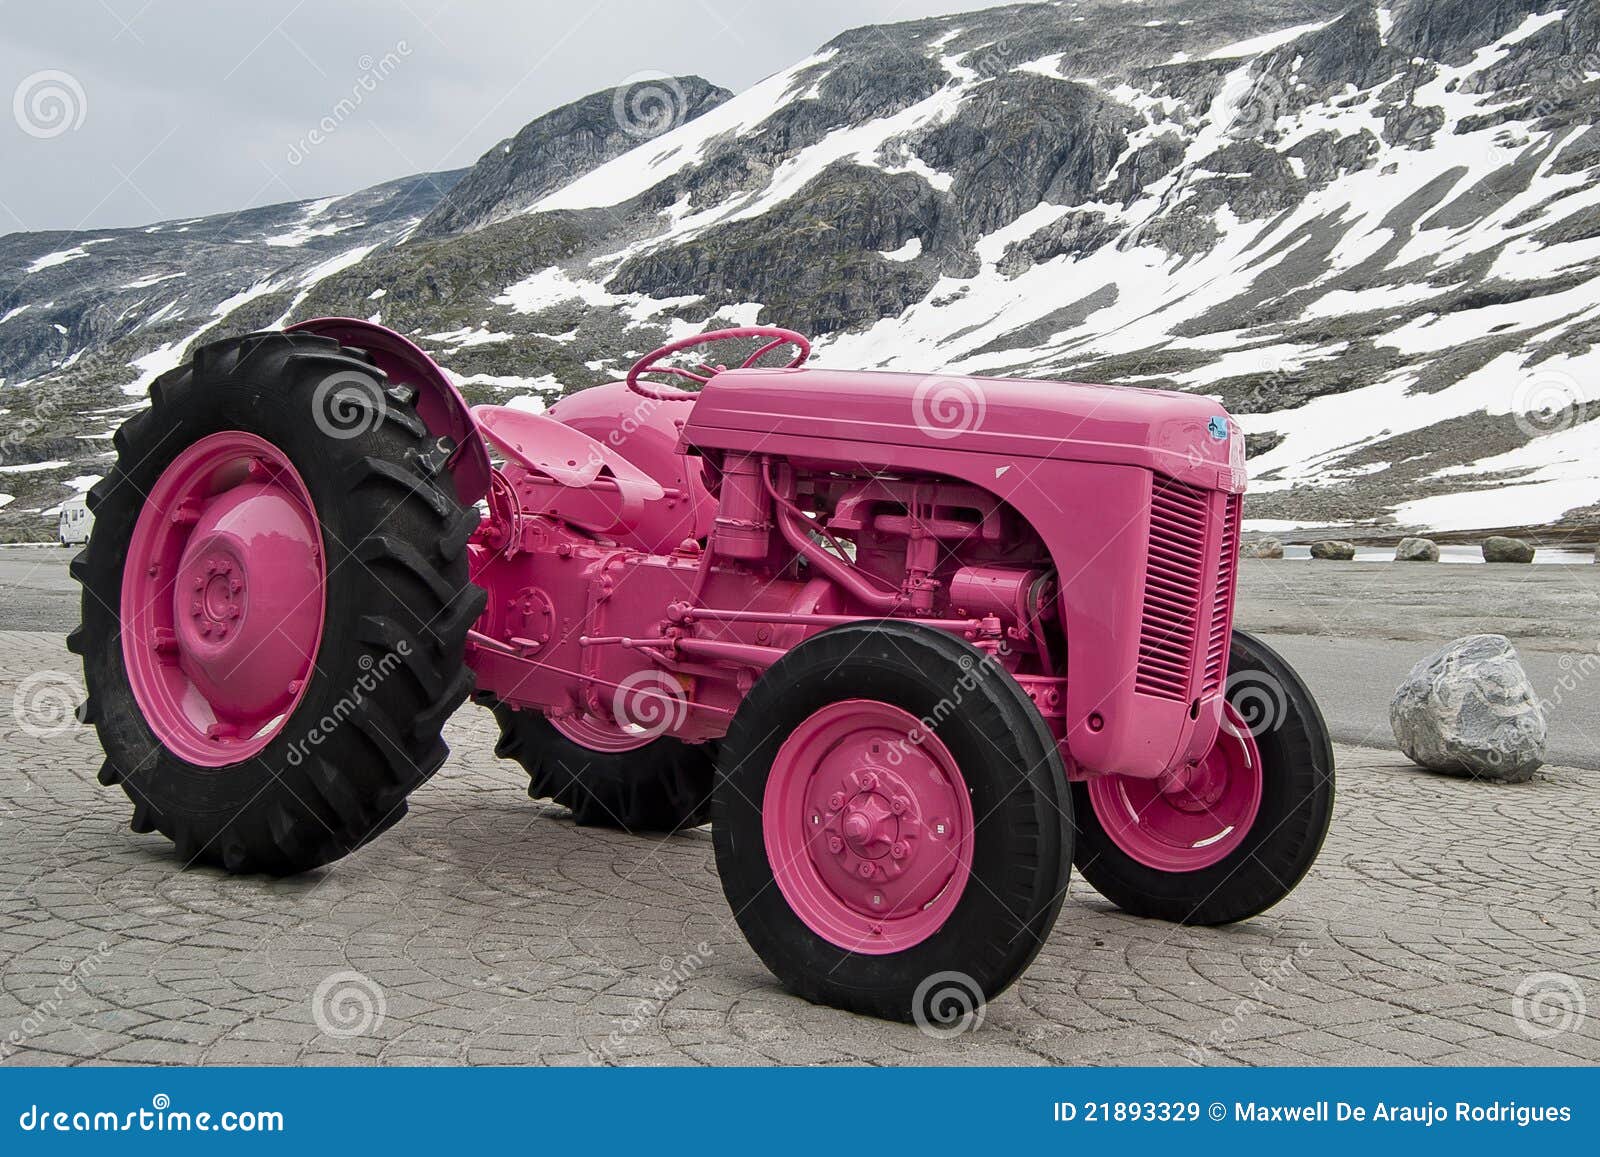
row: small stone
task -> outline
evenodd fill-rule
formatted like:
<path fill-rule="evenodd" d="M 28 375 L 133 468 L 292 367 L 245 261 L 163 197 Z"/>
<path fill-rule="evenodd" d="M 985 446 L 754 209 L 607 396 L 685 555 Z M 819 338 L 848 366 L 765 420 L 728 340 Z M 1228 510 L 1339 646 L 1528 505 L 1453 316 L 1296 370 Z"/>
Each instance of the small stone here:
<path fill-rule="evenodd" d="M 1438 562 L 1440 558 L 1439 548 L 1432 540 L 1418 537 L 1404 537 L 1396 546 L 1395 561 Z"/>
<path fill-rule="evenodd" d="M 1313 559 L 1324 560 L 1347 561 L 1353 560 L 1355 556 L 1355 545 L 1347 541 L 1329 540 L 1312 544 L 1310 548 L 1310 554 Z"/>
<path fill-rule="evenodd" d="M 1432 770 L 1506 782 L 1526 782 L 1543 762 L 1547 735 L 1544 711 L 1511 643 L 1502 635 L 1472 635 L 1454 641 L 1418 662 L 1395 693 L 1390 710 L 1392 730 L 1402 751 L 1413 761 Z"/>
<path fill-rule="evenodd" d="M 1270 537 L 1266 537 L 1242 542 L 1240 550 L 1240 557 L 1244 558 L 1265 559 L 1282 559 L 1284 555 L 1284 547 L 1280 540 Z"/>
<path fill-rule="evenodd" d="M 1482 551 L 1485 562 L 1492 563 L 1533 563 L 1536 548 L 1524 541 L 1506 536 L 1491 536 L 1482 543 Z"/>

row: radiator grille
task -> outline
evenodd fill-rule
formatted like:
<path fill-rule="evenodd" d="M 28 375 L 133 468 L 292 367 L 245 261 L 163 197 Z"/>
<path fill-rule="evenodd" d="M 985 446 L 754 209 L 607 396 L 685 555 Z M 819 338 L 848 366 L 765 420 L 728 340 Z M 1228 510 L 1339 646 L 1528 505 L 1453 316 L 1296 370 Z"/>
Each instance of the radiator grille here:
<path fill-rule="evenodd" d="M 1209 495 L 1159 475 L 1155 477 L 1135 690 L 1143 694 L 1178 701 L 1187 701 L 1196 648 L 1202 579 L 1205 568 Z"/>
<path fill-rule="evenodd" d="M 1237 569 L 1240 509 L 1242 500 L 1239 495 L 1228 495 L 1225 499 L 1217 584 L 1213 599 L 1207 655 L 1202 687 L 1202 696 L 1209 696 L 1221 688 L 1227 672 L 1232 603 Z"/>

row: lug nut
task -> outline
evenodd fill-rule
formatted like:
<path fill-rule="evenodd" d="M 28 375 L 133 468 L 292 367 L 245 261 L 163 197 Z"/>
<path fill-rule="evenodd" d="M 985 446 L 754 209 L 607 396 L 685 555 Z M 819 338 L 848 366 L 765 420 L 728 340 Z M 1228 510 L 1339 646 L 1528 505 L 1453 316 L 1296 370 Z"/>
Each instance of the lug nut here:
<path fill-rule="evenodd" d="M 890 802 L 890 809 L 893 814 L 898 815 L 904 814 L 907 810 L 909 805 L 906 799 L 901 796 L 896 796 Z"/>
<path fill-rule="evenodd" d="M 891 854 L 894 859 L 904 859 L 909 851 L 907 844 L 903 842 L 895 842 L 891 848 Z"/>
<path fill-rule="evenodd" d="M 875 874 L 876 870 L 873 864 L 864 862 L 859 867 L 858 871 L 860 876 L 865 879 L 871 879 Z"/>
<path fill-rule="evenodd" d="M 837 836 L 830 836 L 828 842 L 828 846 L 831 853 L 838 854 L 843 851 L 844 845 L 842 839 Z"/>
<path fill-rule="evenodd" d="M 843 807 L 845 802 L 845 797 L 842 792 L 834 792 L 829 798 L 829 805 L 831 809 L 837 810 Z"/>

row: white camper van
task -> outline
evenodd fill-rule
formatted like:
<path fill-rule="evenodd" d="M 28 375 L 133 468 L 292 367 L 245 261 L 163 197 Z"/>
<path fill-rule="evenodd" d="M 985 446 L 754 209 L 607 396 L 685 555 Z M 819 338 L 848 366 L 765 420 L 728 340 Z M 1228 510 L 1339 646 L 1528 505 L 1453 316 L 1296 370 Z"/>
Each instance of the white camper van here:
<path fill-rule="evenodd" d="M 59 536 L 61 544 L 67 546 L 84 544 L 88 541 L 93 522 L 93 515 L 88 511 L 85 494 L 79 493 L 70 498 L 61 505 L 59 524 Z"/>

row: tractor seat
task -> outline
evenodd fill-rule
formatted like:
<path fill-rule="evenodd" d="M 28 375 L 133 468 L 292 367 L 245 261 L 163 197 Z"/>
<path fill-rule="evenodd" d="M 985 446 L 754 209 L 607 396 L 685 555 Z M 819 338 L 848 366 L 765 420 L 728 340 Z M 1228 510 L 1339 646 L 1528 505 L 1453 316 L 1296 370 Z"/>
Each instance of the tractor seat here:
<path fill-rule="evenodd" d="M 495 405 L 478 405 L 471 411 L 480 430 L 510 461 L 537 478 L 570 490 L 589 492 L 601 502 L 589 517 L 578 516 L 576 511 L 564 512 L 566 516 L 603 534 L 635 523 L 648 503 L 664 498 L 665 492 L 660 483 L 633 464 L 617 450 L 583 432 L 545 415 Z M 598 517 L 600 508 L 607 513 Z"/>

